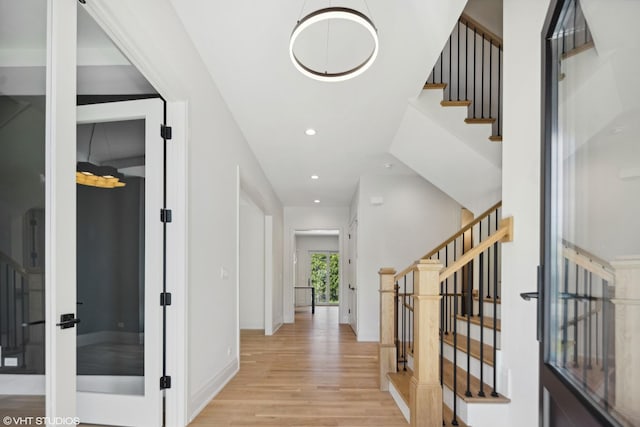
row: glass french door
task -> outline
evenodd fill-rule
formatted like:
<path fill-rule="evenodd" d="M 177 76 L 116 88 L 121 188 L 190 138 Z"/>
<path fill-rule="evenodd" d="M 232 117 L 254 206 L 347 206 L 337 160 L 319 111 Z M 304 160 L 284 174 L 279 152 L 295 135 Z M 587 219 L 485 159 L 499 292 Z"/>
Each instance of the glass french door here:
<path fill-rule="evenodd" d="M 163 121 L 163 103 L 158 98 L 79 106 L 77 110 L 77 264 L 77 315 L 80 321 L 77 327 L 76 353 L 77 367 L 77 410 L 81 423 L 124 426 L 161 426 L 162 402 L 160 380 L 162 373 L 162 309 L 159 303 L 163 280 L 163 227 L 159 213 L 163 205 L 163 141 L 159 128 Z"/>
<path fill-rule="evenodd" d="M 310 272 L 309 276 L 310 286 L 315 288 L 316 305 L 335 305 L 339 304 L 339 286 L 340 282 L 339 263 L 340 265 L 339 253 L 335 252 L 310 252 Z"/>
<path fill-rule="evenodd" d="M 640 407 L 637 403 L 640 392 L 640 277 L 640 176 L 640 97 L 640 83 L 636 76 L 640 73 L 640 39 L 633 17 L 640 16 L 640 2 L 559 0 L 552 2 L 544 35 L 545 59 L 544 91 L 545 101 L 545 137 L 543 155 L 543 180 L 544 208 L 543 250 L 540 274 L 540 329 L 541 351 L 540 380 L 541 411 L 544 426 L 640 426 Z"/>

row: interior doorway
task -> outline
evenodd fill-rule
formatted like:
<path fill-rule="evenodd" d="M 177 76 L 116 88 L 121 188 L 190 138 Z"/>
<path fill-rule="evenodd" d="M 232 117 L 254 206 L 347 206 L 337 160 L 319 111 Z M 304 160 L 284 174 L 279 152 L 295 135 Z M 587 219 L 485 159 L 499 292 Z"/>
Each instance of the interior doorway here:
<path fill-rule="evenodd" d="M 343 266 L 341 253 L 340 230 L 297 230 L 295 234 L 295 275 L 294 300 L 296 312 L 305 311 L 313 312 L 315 306 L 341 306 L 343 298 L 341 297 Z"/>

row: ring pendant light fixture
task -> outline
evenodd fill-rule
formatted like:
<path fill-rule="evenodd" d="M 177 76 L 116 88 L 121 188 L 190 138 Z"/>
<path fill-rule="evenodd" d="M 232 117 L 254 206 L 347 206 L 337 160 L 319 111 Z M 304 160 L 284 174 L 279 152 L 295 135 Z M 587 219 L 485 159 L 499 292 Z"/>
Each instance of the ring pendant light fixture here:
<path fill-rule="evenodd" d="M 312 12 L 299 20 L 292 33 L 290 38 L 289 49 L 289 53 L 291 60 L 296 68 L 303 74 L 315 80 L 327 82 L 333 82 L 344 81 L 355 77 L 365 72 L 373 63 L 377 56 L 379 48 L 379 42 L 376 28 L 371 20 L 364 14 L 354 9 L 342 7 L 329 7 Z M 350 69 L 342 71 L 336 72 L 321 71 L 313 69 L 305 64 L 295 55 L 294 48 L 295 42 L 303 31 L 311 26 L 320 22 L 332 20 L 346 20 L 359 24 L 368 31 L 373 39 L 374 45 L 372 51 L 363 62 Z"/>

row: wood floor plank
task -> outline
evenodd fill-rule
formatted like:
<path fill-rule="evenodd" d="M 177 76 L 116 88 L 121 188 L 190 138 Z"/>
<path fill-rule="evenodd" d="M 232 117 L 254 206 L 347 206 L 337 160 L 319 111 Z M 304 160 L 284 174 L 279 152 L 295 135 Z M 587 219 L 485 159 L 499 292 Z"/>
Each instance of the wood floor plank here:
<path fill-rule="evenodd" d="M 256 331 L 241 331 L 240 371 L 190 425 L 194 427 L 231 426 L 408 426 L 389 393 L 379 391 L 377 343 L 359 343 L 348 325 L 338 325 L 338 312 L 336 307 L 317 307 L 315 316 L 305 312 L 296 313 L 296 323 L 282 326 L 274 336 L 267 337 Z"/>

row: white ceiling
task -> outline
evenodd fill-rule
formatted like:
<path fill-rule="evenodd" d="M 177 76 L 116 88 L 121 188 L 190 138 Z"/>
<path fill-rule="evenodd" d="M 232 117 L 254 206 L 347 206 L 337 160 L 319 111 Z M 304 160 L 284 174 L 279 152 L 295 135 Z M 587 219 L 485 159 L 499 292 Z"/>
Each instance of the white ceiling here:
<path fill-rule="evenodd" d="M 429 72 L 421 54 L 427 42 L 417 9 L 423 7 L 418 0 L 395 1 L 379 0 L 344 0 L 332 5 L 351 7 L 367 14 L 377 27 L 380 41 L 379 56 L 371 68 L 362 75 L 345 82 L 333 83 L 319 82 L 304 76 L 293 67 L 288 54 L 289 37 L 298 19 L 314 10 L 329 6 L 328 0 L 293 1 L 288 0 L 254 1 L 193 0 L 188 2 L 172 0 L 173 5 L 278 195 L 285 206 L 314 205 L 313 199 L 321 199 L 321 205 L 346 206 L 351 201 L 360 175 L 372 173 L 414 173 L 387 152 L 407 105 L 408 98 L 417 96 Z M 354 64 L 355 58 L 365 57 L 371 42 L 354 24 L 350 26 L 332 21 L 328 51 L 326 47 L 326 24 L 313 28 L 296 46 L 296 52 L 314 64 L 329 63 L 330 71 L 340 65 L 337 61 Z M 310 137 L 303 132 L 310 127 L 317 130 L 317 135 Z M 321 177 L 315 181 L 309 179 L 313 173 Z M 384 168 L 384 163 L 393 163 L 393 169 Z"/>

